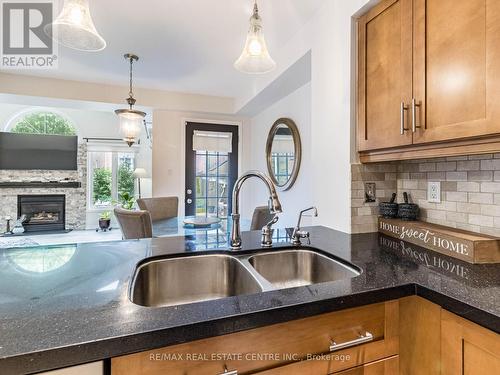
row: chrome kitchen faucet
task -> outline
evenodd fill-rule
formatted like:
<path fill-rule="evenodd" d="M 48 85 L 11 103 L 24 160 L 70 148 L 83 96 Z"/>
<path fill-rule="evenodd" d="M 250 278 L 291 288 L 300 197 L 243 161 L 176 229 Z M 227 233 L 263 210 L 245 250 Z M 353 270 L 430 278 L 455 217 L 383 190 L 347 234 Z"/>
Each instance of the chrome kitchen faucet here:
<path fill-rule="evenodd" d="M 241 235 L 239 201 L 240 190 L 244 182 L 248 179 L 254 177 L 258 178 L 264 182 L 268 189 L 270 197 L 270 205 L 272 213 L 282 213 L 282 207 L 279 199 L 274 185 L 270 178 L 264 174 L 258 171 L 248 171 L 239 177 L 234 186 L 232 198 L 232 220 L 231 243 L 231 249 L 240 249 L 242 244 Z M 263 228 L 263 235 L 262 244 L 265 248 L 271 246 L 271 227 L 277 220 L 277 216 Z"/>

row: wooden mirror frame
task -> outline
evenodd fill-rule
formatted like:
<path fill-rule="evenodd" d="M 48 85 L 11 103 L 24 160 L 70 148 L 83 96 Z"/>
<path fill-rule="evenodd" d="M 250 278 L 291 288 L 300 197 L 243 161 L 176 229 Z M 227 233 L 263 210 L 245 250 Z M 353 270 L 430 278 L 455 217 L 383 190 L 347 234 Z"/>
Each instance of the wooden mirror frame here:
<path fill-rule="evenodd" d="M 282 191 L 287 191 L 293 186 L 297 178 L 300 168 L 302 152 L 301 140 L 299 131 L 294 121 L 289 118 L 280 118 L 274 122 L 269 132 L 266 144 L 266 151 L 265 149 L 268 173 L 274 184 Z M 282 124 L 286 125 L 291 131 L 294 143 L 295 163 L 289 179 L 285 184 L 279 185 L 272 168 L 272 148 L 273 140 L 278 128 Z"/>

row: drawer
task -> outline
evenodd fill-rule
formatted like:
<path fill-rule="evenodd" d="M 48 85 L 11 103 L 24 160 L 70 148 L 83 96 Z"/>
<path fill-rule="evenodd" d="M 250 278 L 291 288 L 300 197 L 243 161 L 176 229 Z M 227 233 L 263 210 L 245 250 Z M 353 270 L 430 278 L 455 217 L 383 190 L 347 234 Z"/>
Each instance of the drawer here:
<path fill-rule="evenodd" d="M 360 366 L 346 370 L 333 373 L 336 375 L 399 375 L 399 356 L 394 356 L 392 357 L 370 363 Z"/>
<path fill-rule="evenodd" d="M 398 323 L 399 315 L 399 301 L 389 302 L 354 308 L 293 321 L 211 338 L 119 357 L 112 359 L 112 375 L 153 375 L 157 374 L 182 375 L 211 375 L 223 373 L 225 367 L 229 370 L 238 370 L 239 374 L 261 371 L 311 358 L 311 356 L 329 352 L 333 340 L 339 347 L 344 343 L 353 341 L 352 346 L 336 350 L 332 360 L 328 361 L 329 372 L 342 370 L 398 354 L 399 348 Z M 360 334 L 370 333 L 374 338 L 368 342 L 358 344 Z M 313 362 L 318 362 L 315 357 Z"/>
<path fill-rule="evenodd" d="M 302 375 L 306 374 L 311 375 L 389 375 L 399 375 L 399 360 L 398 356 L 393 356 L 388 358 L 338 372 L 331 372 L 330 364 L 331 362 L 327 360 L 306 360 L 279 367 L 269 370 L 257 373 L 256 375 Z"/>
<path fill-rule="evenodd" d="M 305 360 L 303 361 L 297 362 L 282 366 L 256 373 L 255 375 L 305 375 L 303 374 L 312 375 L 326 375 L 330 374 L 330 360 Z"/>

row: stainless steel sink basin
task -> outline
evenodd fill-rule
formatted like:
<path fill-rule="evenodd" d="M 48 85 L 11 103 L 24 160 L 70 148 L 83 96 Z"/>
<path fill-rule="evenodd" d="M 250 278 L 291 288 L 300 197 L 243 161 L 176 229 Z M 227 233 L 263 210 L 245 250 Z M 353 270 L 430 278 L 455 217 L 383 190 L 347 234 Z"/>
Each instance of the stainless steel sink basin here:
<path fill-rule="evenodd" d="M 314 251 L 306 250 L 290 249 L 292 250 L 276 251 L 268 252 L 251 256 L 248 260 L 255 270 L 275 287 L 279 289 L 302 286 L 354 277 L 360 274 L 356 269 Z"/>
<path fill-rule="evenodd" d="M 135 277 L 132 283 L 130 297 L 132 302 L 139 305 L 152 307 L 178 305 L 239 295 L 257 293 L 263 291 L 262 286 L 247 268 L 237 258 L 227 255 L 216 254 L 210 255 L 195 256 L 157 260 L 146 263 L 140 266 L 135 273 Z"/>

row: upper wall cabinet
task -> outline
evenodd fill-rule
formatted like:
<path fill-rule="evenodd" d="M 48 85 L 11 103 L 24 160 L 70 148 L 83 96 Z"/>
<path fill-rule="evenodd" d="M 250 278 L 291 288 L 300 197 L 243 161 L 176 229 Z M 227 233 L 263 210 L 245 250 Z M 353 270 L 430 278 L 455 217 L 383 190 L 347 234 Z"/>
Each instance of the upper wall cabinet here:
<path fill-rule="evenodd" d="M 411 20 L 412 8 L 412 0 L 394 0 L 383 2 L 374 8 L 359 20 L 359 105 L 358 128 L 358 144 L 360 150 L 369 150 L 397 146 L 408 145 L 412 143 L 412 136 L 408 128 L 408 104 L 412 96 L 412 48 L 412 24 Z"/>
<path fill-rule="evenodd" d="M 490 0 L 384 0 L 358 20 L 358 145 L 362 161 L 393 160 L 397 158 L 408 158 L 456 155 L 462 152 L 476 153 L 500 151 L 500 35 L 500 1 Z M 489 137 L 489 142 L 480 140 Z"/>

